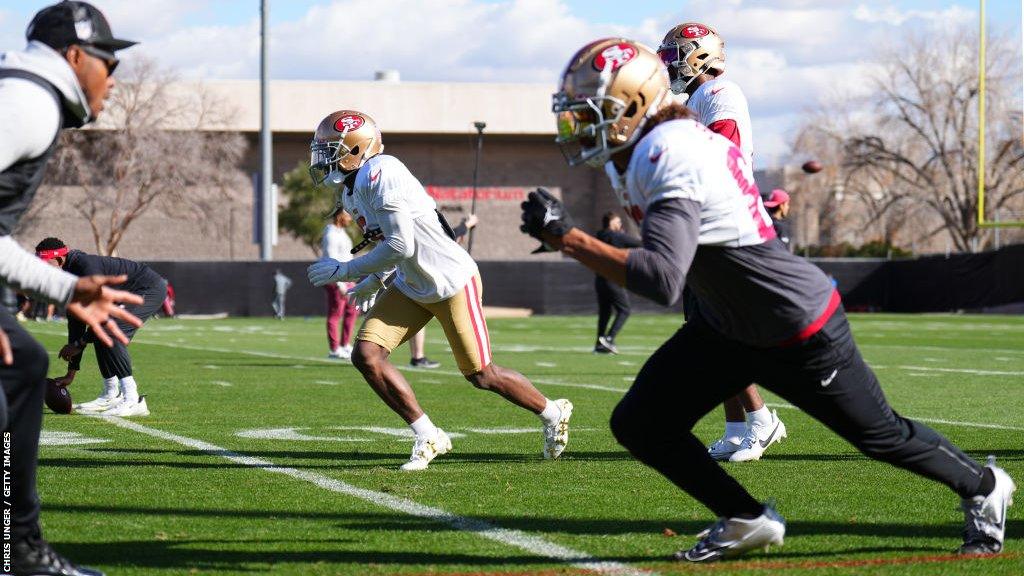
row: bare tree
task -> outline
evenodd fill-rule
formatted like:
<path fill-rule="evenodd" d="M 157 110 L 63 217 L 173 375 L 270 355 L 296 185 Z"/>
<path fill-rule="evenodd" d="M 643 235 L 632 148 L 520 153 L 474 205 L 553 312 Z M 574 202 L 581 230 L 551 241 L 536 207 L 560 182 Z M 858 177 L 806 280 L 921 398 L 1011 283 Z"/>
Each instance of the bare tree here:
<path fill-rule="evenodd" d="M 990 232 L 977 226 L 978 128 L 977 34 L 966 28 L 955 32 L 911 33 L 880 57 L 877 77 L 871 79 L 874 90 L 861 110 L 871 111 L 869 115 L 846 115 L 842 121 L 823 123 L 820 114 L 802 127 L 794 150 L 834 156 L 846 192 L 860 200 L 870 221 L 881 225 L 884 239 L 890 241 L 908 220 L 934 220 L 933 227 L 924 237 L 947 231 L 957 249 L 968 252 L 987 246 Z M 1020 101 L 1013 95 L 1021 74 L 1016 43 L 995 36 L 991 39 L 986 67 L 987 133 L 986 198 L 991 210 L 1008 207 L 1024 198 L 1024 148 L 1020 143 L 1021 126 Z"/>
<path fill-rule="evenodd" d="M 230 111 L 203 89 L 201 84 L 179 82 L 176 76 L 151 60 L 136 59 L 118 83 L 95 130 L 66 131 L 47 181 L 48 185 L 61 188 L 48 191 L 32 211 L 36 213 L 58 194 L 89 223 L 98 253 L 110 255 L 115 253 L 127 230 L 146 212 L 157 209 L 170 218 L 186 218 L 204 222 L 212 211 L 233 199 L 232 192 L 245 179 L 238 167 L 246 146 L 245 139 L 239 134 L 219 131 Z"/>

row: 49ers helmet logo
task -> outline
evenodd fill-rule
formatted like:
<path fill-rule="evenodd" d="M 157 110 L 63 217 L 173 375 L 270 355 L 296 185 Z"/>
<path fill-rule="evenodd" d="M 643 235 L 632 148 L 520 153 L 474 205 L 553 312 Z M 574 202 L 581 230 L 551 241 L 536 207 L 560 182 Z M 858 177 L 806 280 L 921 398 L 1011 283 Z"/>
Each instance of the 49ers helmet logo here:
<path fill-rule="evenodd" d="M 686 38 L 700 38 L 708 35 L 710 32 L 705 26 L 698 24 L 693 24 L 687 26 L 680 31 L 681 35 Z"/>
<path fill-rule="evenodd" d="M 610 71 L 615 71 L 627 63 L 635 58 L 638 54 L 636 47 L 626 43 L 619 43 L 606 48 L 599 54 L 595 58 L 593 64 L 595 69 L 599 71 L 605 70 L 606 66 L 610 66 Z"/>
<path fill-rule="evenodd" d="M 343 116 L 336 121 L 334 125 L 335 130 L 339 132 L 351 132 L 358 129 L 364 124 L 364 119 L 360 116 L 352 114 Z"/>

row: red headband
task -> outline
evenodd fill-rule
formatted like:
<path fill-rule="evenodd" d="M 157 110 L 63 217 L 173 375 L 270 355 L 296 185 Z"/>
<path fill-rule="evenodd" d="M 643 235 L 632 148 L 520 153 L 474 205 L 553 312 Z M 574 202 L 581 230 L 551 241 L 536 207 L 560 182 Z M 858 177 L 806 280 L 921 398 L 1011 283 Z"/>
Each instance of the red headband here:
<path fill-rule="evenodd" d="M 37 256 L 46 261 L 54 259 L 58 257 L 63 257 L 67 255 L 69 250 L 66 246 L 61 248 L 48 250 L 41 250 L 37 252 Z"/>

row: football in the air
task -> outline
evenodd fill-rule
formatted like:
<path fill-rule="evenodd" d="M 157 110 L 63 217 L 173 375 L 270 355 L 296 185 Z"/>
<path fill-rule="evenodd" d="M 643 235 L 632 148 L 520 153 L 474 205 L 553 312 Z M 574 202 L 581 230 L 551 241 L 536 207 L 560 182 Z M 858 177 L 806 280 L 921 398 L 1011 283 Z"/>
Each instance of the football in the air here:
<path fill-rule="evenodd" d="M 56 384 L 54 379 L 47 378 L 45 396 L 45 404 L 54 412 L 60 414 L 71 414 L 73 407 L 72 398 L 66 387 Z"/>
<path fill-rule="evenodd" d="M 808 174 L 812 174 L 820 172 L 823 168 L 822 164 L 815 160 L 809 160 L 802 165 L 802 170 Z"/>

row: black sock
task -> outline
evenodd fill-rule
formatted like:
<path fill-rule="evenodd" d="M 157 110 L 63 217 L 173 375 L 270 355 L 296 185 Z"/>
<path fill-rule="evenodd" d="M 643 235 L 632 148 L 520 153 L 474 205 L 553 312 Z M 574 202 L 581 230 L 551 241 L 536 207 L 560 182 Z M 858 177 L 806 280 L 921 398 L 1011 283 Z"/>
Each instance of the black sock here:
<path fill-rule="evenodd" d="M 987 496 L 991 494 L 995 487 L 995 479 L 994 474 L 991 468 L 985 467 L 983 470 L 982 476 L 978 491 L 978 495 Z"/>

